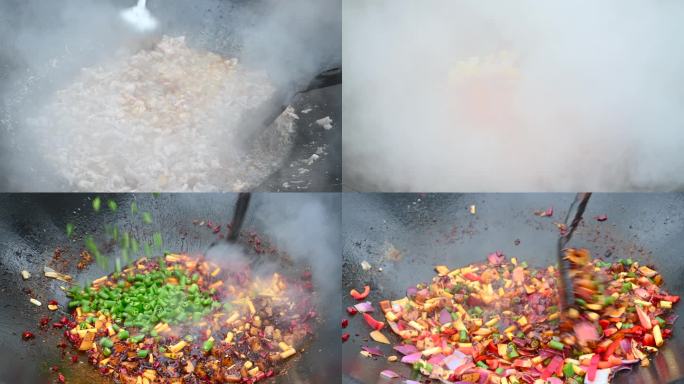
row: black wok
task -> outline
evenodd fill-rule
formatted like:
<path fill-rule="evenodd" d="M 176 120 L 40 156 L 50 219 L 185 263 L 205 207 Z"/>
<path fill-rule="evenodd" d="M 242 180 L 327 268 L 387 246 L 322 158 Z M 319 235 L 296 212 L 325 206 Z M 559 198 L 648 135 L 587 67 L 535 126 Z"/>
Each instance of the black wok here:
<path fill-rule="evenodd" d="M 287 4 L 276 0 L 150 0 L 147 5 L 160 23 L 160 32 L 172 36 L 184 35 L 190 46 L 237 58 L 248 68 L 265 70 L 272 78 L 277 91 L 272 98 L 248 111 L 240 125 L 245 133 L 240 147 L 249 152 L 252 145 L 266 151 L 265 141 L 275 141 L 272 153 L 284 145 L 268 135 L 259 135 L 272 120 L 272 113 L 283 105 L 291 104 L 300 116 L 289 150 L 284 152 L 279 168 L 252 189 L 267 191 L 340 191 L 341 184 L 341 74 L 316 82 L 331 69 L 341 67 L 341 20 L 339 0 L 325 0 L 314 4 L 298 1 L 299 7 L 307 6 L 308 12 L 291 11 L 291 18 L 271 20 L 274 14 L 282 14 Z M 108 0 L 97 2 L 70 0 L 59 2 L 36 0 L 5 0 L 0 5 L 0 155 L 0 191 L 72 191 L 63 179 L 54 180 L 55 171 L 50 164 L 34 165 L 42 154 L 21 138 L 23 119 L 59 89 L 70 83 L 81 68 L 103 63 L 118 50 L 149 44 L 153 39 L 132 34 L 122 25 L 118 12 L 135 4 L 135 0 Z M 308 158 L 323 146 L 327 154 L 308 167 L 308 173 L 299 173 L 290 165 Z M 335 123 L 335 129 L 326 131 L 313 122 L 328 115 Z M 306 109 L 312 109 L 308 114 L 299 113 Z M 64 14 L 67 8 L 76 14 Z"/>
<path fill-rule="evenodd" d="M 404 297 L 407 286 L 420 282 L 429 282 L 434 274 L 433 267 L 441 264 L 455 267 L 486 260 L 486 255 L 496 250 L 538 266 L 550 265 L 556 261 L 556 243 L 559 233 L 553 223 L 562 220 L 575 196 L 571 194 L 366 194 L 346 193 L 343 197 L 343 306 L 352 305 L 354 300 L 347 294 L 351 288 L 359 289 L 369 283 L 373 289 L 370 300 L 376 302 L 381 299 Z M 655 265 L 664 277 L 666 289 L 677 295 L 684 295 L 684 282 L 681 277 L 684 272 L 682 236 L 684 232 L 684 194 L 593 194 L 581 223 L 568 246 L 588 248 L 593 254 L 612 260 L 629 257 Z M 360 346 L 378 344 L 368 340 L 368 327 L 361 318 L 350 319 L 351 340 L 343 345 L 343 383 L 370 383 L 383 382 L 378 375 L 381 370 L 389 368 L 408 376 L 409 372 L 401 363 L 388 363 L 383 359 L 367 359 L 359 354 Z M 615 383 L 657 383 L 670 382 L 684 377 L 684 322 L 675 323 L 674 335 L 655 357 L 649 368 L 638 368 L 629 373 L 618 373 Z M 553 218 L 536 217 L 533 212 L 553 206 L 555 211 Z M 365 273 L 359 264 L 366 259 L 374 268 Z M 605 213 L 609 219 L 599 223 L 594 217 Z M 476 207 L 477 213 L 473 216 L 467 208 L 473 203 Z M 683 305 L 677 305 L 676 314 L 684 314 Z M 387 354 L 391 349 L 383 345 L 383 349 Z M 400 259 L 393 262 L 389 256 Z"/>
<path fill-rule="evenodd" d="M 49 372 L 49 366 L 58 365 L 70 383 L 98 383 L 104 380 L 91 366 L 83 361 L 75 365 L 60 356 L 60 350 L 56 345 L 60 342 L 61 332 L 57 330 L 39 331 L 40 317 L 51 314 L 46 307 L 48 300 L 55 299 L 63 305 L 68 301 L 60 287 L 62 282 L 44 277 L 42 272 L 43 266 L 52 263 L 53 253 L 58 245 L 62 250 L 62 260 L 68 262 L 66 269 L 80 284 L 106 274 L 95 263 L 80 273 L 75 266 L 83 243 L 82 236 L 86 231 L 96 238 L 104 238 L 104 223 L 116 223 L 122 228 L 127 228 L 139 238 L 150 238 L 152 231 L 162 231 L 165 249 L 181 252 L 204 252 L 216 237 L 210 229 L 192 224 L 193 219 L 209 220 L 226 225 L 232 216 L 236 194 L 181 194 L 153 196 L 146 194 L 105 196 L 118 202 L 119 208 L 116 213 L 110 213 L 104 205 L 100 214 L 94 214 L 90 194 L 6 194 L 0 196 L 0 332 L 0 383 L 21 383 L 52 382 L 57 377 Z M 316 306 L 321 318 L 315 335 L 299 358 L 289 363 L 287 373 L 271 381 L 294 383 L 327 383 L 329 377 L 339 377 L 340 348 L 338 338 L 339 304 Z M 265 219 L 274 205 L 284 204 L 304 194 L 257 194 L 253 198 L 243 228 L 243 233 L 253 230 L 267 238 Z M 299 244 L 298 249 L 279 249 L 292 255 L 291 260 L 281 253 L 273 257 L 284 274 L 298 276 L 309 265 L 301 259 L 295 260 L 296 255 L 315 250 Z M 327 194 L 318 198 L 329 214 L 329 225 L 338 233 L 339 217 L 339 195 Z M 339 283 L 326 287 L 315 283 L 316 298 L 322 303 L 335 302 Z M 128 207 L 133 198 L 142 211 L 150 211 L 155 221 L 152 225 L 143 225 L 139 218 L 133 219 Z M 76 235 L 72 241 L 68 241 L 64 228 L 68 222 L 74 223 Z M 21 333 L 26 330 L 35 332 L 36 338 L 28 342 L 22 340 Z M 27 289 L 44 304 L 41 308 L 30 303 Z M 33 276 L 25 282 L 19 273 L 27 269 Z M 251 249 L 244 235 L 237 242 Z M 314 278 L 325 282 L 328 276 L 317 276 L 314 270 Z M 52 317 L 57 319 L 65 309 L 61 308 Z M 330 244 L 331 249 L 338 250 L 340 244 Z M 334 262 L 332 268 L 339 272 L 339 264 Z"/>

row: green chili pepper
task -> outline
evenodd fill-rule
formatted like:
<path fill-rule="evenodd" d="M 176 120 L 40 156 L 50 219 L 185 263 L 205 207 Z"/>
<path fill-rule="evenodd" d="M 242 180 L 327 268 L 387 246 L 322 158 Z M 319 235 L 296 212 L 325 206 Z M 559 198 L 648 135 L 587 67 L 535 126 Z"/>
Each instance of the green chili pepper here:
<path fill-rule="evenodd" d="M 204 342 L 202 347 L 205 352 L 207 352 L 211 351 L 214 345 L 214 341 L 211 339 L 209 339 Z"/>
<path fill-rule="evenodd" d="M 566 363 L 563 368 L 563 374 L 565 378 L 570 378 L 574 376 L 574 368 L 572 363 Z"/>
<path fill-rule="evenodd" d="M 114 344 L 112 340 L 106 337 L 100 340 L 100 345 L 104 347 L 110 348 L 113 347 Z"/>
<path fill-rule="evenodd" d="M 510 360 L 511 359 L 512 359 L 520 356 L 516 349 L 515 344 L 511 343 L 509 343 L 507 349 L 507 354 Z"/>
<path fill-rule="evenodd" d="M 66 226 L 66 233 L 68 238 L 70 238 L 72 236 L 74 229 L 74 224 L 70 223 L 67 223 Z"/>
<path fill-rule="evenodd" d="M 145 337 L 144 333 L 139 335 L 135 335 L 137 336 L 130 337 L 130 341 L 135 344 L 137 344 L 143 341 Z"/>
<path fill-rule="evenodd" d="M 100 197 L 95 197 L 92 203 L 92 206 L 95 211 L 95 212 L 99 212 L 101 206 L 101 202 Z"/>
<path fill-rule="evenodd" d="M 137 356 L 141 358 L 146 358 L 148 356 L 149 352 L 149 351 L 145 349 L 142 349 L 137 351 Z"/>
<path fill-rule="evenodd" d="M 153 221 L 152 216 L 150 212 L 143 212 L 142 215 L 143 222 L 146 224 L 151 224 Z"/>
<path fill-rule="evenodd" d="M 129 332 L 126 330 L 121 329 L 123 330 L 119 331 L 118 335 L 117 335 L 119 339 L 124 340 L 128 339 L 129 337 Z"/>
<path fill-rule="evenodd" d="M 564 344 L 560 342 L 555 340 L 551 340 L 548 344 L 548 346 L 554 349 L 562 351 L 563 350 L 565 346 Z"/>
<path fill-rule="evenodd" d="M 467 342 L 468 340 L 468 335 L 466 330 L 465 329 L 461 329 L 459 333 L 460 339 L 458 339 L 462 342 Z"/>

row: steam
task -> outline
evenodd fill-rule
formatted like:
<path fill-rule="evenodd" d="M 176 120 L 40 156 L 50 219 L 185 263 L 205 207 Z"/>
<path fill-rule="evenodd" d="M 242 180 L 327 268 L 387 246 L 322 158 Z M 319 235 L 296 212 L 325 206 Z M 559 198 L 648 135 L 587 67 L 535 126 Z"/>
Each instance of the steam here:
<path fill-rule="evenodd" d="M 322 340 L 336 340 L 339 336 L 339 322 L 342 307 L 339 294 L 341 287 L 341 216 L 341 196 L 337 194 L 315 193 L 273 193 L 269 194 L 254 194 L 246 218 L 245 229 L 254 228 L 267 239 L 280 251 L 285 252 L 297 264 L 303 264 L 310 267 L 314 284 L 314 304 L 321 321 L 316 337 Z M 308 352 L 316 354 L 317 367 L 303 382 L 324 382 L 326 377 L 340 377 L 340 349 L 326 348 Z M 210 250 L 207 257 L 213 262 L 223 266 L 241 264 L 252 261 L 240 244 L 234 245 L 225 244 Z M 254 276 L 269 276 L 274 272 L 279 272 L 277 263 L 268 261 L 259 263 L 251 270 Z M 293 296 L 290 292 L 288 296 L 297 303 L 308 298 L 300 296 Z"/>
<path fill-rule="evenodd" d="M 354 21 L 344 31 L 344 118 L 348 127 L 344 135 L 344 178 L 347 189 L 365 190 L 458 191 L 671 190 L 684 188 L 683 174 L 684 116 L 684 54 L 678 49 L 684 5 L 680 2 L 611 1 L 486 3 L 475 1 L 438 1 L 427 5 L 409 0 L 370 2 L 354 0 L 343 2 L 343 19 Z"/>
<path fill-rule="evenodd" d="M 321 194 L 279 193 L 277 194 L 256 194 L 253 200 L 254 208 L 250 207 L 253 225 L 265 234 L 275 247 L 286 252 L 296 262 L 305 263 L 311 267 L 315 286 L 319 291 L 320 297 L 328 303 L 338 297 L 341 281 L 340 277 L 341 265 L 340 218 L 339 214 L 341 206 L 339 194 Z"/>
<path fill-rule="evenodd" d="M 57 2 L 6 0 L 0 4 L 0 89 L 0 190 L 62 190 L 70 188 L 62 180 L 46 170 L 51 166 L 34 145 L 38 133 L 26 130 L 26 119 L 32 117 L 53 95 L 55 91 L 71 84 L 82 68 L 106 63 L 122 52 L 134 51 L 150 44 L 150 35 L 137 33 L 124 25 L 119 15 L 121 10 L 135 5 L 136 1 L 112 0 L 101 2 L 70 0 Z M 152 1 L 147 4 L 153 16 L 159 20 L 158 32 L 174 36 L 185 35 L 191 48 L 219 53 L 226 57 L 235 57 L 251 69 L 265 70 L 274 84 L 290 95 L 302 87 L 319 72 L 341 63 L 341 21 L 339 0 L 308 1 L 304 0 L 287 1 L 267 0 L 236 2 L 217 0 L 173 1 Z"/>

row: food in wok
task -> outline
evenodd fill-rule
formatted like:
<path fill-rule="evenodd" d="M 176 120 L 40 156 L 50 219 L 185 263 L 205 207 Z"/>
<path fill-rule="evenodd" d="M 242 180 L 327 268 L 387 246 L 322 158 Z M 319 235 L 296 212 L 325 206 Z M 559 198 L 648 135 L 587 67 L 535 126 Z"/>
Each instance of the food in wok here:
<path fill-rule="evenodd" d="M 607 383 L 616 372 L 636 364 L 649 365 L 649 354 L 656 353 L 671 335 L 676 316 L 671 313 L 673 305 L 679 301 L 679 296 L 670 295 L 662 288 L 663 280 L 656 270 L 630 259 L 613 262 L 592 259 L 586 250 L 568 249 L 565 257 L 571 265 L 571 277 L 574 283 L 575 305 L 563 314 L 558 309 L 558 270 L 552 266 L 542 269 L 533 268 L 513 258 L 509 261 L 500 253 L 491 254 L 486 264 L 476 264 L 454 269 L 443 266 L 436 266 L 437 274 L 430 284 L 419 284 L 408 289 L 406 297 L 379 302 L 386 323 L 378 319 L 370 302 L 364 302 L 348 309 L 349 314 L 360 312 L 372 330 L 371 338 L 377 342 L 391 344 L 383 332 L 387 327 L 401 339 L 393 347 L 402 356 L 400 360 L 426 376 L 447 382 L 512 383 Z M 363 355 L 383 355 L 378 348 L 364 346 Z M 388 370 L 382 374 L 389 377 L 399 377 L 394 371 Z M 388 361 L 398 361 L 398 356 L 389 356 Z"/>
<path fill-rule="evenodd" d="M 259 140 L 247 146 L 244 139 L 247 135 L 245 121 L 250 120 L 250 114 L 273 98 L 277 90 L 266 73 L 245 67 L 234 58 L 229 58 L 190 47 L 183 36 L 175 37 L 164 36 L 153 48 L 119 56 L 108 63 L 85 68 L 69 83 L 49 98 L 45 106 L 31 113 L 27 127 L 58 176 L 64 180 L 71 190 L 197 190 L 204 191 L 232 189 L 243 190 L 258 184 L 275 170 L 290 147 L 295 116 L 291 111 L 278 118 L 273 126 L 262 133 L 270 138 L 268 149 Z"/>
<path fill-rule="evenodd" d="M 120 271 L 98 279 L 84 288 L 76 286 L 69 291 L 71 316 L 64 318 L 54 326 L 64 329 L 64 335 L 74 348 L 87 354 L 89 361 L 104 375 L 124 383 L 217 383 L 232 382 L 251 383 L 276 375 L 284 369 L 285 362 L 293 357 L 311 335 L 316 315 L 305 298 L 310 295 L 310 281 L 289 279 L 277 273 L 266 276 L 254 276 L 248 267 L 223 269 L 205 259 L 176 254 L 168 254 L 160 258 L 140 260 Z"/>

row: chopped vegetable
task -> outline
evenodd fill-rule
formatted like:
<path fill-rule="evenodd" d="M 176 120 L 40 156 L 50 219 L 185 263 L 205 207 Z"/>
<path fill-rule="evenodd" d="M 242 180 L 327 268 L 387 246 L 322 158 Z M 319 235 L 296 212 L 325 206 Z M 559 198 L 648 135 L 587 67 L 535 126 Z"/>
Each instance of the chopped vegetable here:
<path fill-rule="evenodd" d="M 400 361 L 436 381 L 453 382 L 500 382 L 506 384 L 540 381 L 551 383 L 608 383 L 607 371 L 647 360 L 648 355 L 656 351 L 672 333 L 671 307 L 680 299 L 664 291 L 661 280 L 656 284 L 657 271 L 639 266 L 638 262 L 628 259 L 613 263 L 592 259 L 586 250 L 567 249 L 565 256 L 571 266 L 576 305 L 563 314 L 558 310 L 558 271 L 553 267 L 535 269 L 512 258 L 510 264 L 500 252 L 487 255 L 487 262 L 454 269 L 444 266 L 435 267 L 436 274 L 431 283 L 408 287 L 406 297 L 380 301 L 380 307 L 392 332 L 399 337 L 393 348 L 404 356 Z M 364 312 L 364 318 L 373 331 L 370 338 L 379 342 L 384 324 Z"/>
<path fill-rule="evenodd" d="M 44 275 L 49 278 L 53 278 L 62 281 L 67 282 L 71 282 L 73 278 L 72 277 L 72 276 L 60 273 L 49 267 L 45 266 L 44 269 Z"/>
<path fill-rule="evenodd" d="M 363 316 L 367 324 L 372 328 L 379 331 L 380 330 L 385 327 L 385 323 L 383 322 L 378 321 L 375 319 L 370 315 L 364 312 Z"/>
<path fill-rule="evenodd" d="M 386 344 L 390 344 L 390 342 L 384 334 L 377 330 L 370 332 L 370 336 L 373 340 L 377 342 Z"/>
<path fill-rule="evenodd" d="M 62 332 L 73 347 L 88 354 L 88 361 L 94 364 L 100 372 L 118 382 L 136 383 L 175 382 L 182 368 L 184 381 L 204 382 L 210 379 L 209 372 L 221 372 L 221 378 L 230 382 L 252 383 L 276 375 L 285 360 L 297 354 L 297 349 L 312 333 L 312 327 L 318 316 L 311 306 L 311 286 L 298 278 L 291 280 L 275 272 L 269 279 L 262 275 L 254 279 L 248 266 L 225 271 L 204 259 L 176 254 L 168 254 L 163 257 L 152 259 L 143 258 L 110 275 L 102 277 L 85 287 L 74 286 L 66 293 L 71 299 L 67 306 L 73 314 L 52 325 L 56 328 L 66 327 Z"/>
<path fill-rule="evenodd" d="M 351 289 L 350 294 L 354 299 L 359 300 L 359 301 L 364 299 L 369 295 L 370 291 L 370 286 L 366 285 L 362 293 L 360 293 L 355 289 Z"/>
<path fill-rule="evenodd" d="M 100 197 L 95 197 L 92 202 L 92 206 L 95 211 L 95 212 L 99 212 L 99 211 L 101 207 L 101 201 Z"/>
<path fill-rule="evenodd" d="M 31 276 L 31 275 L 28 271 L 24 270 L 22 270 L 21 273 L 22 277 L 24 280 L 28 280 Z"/>

